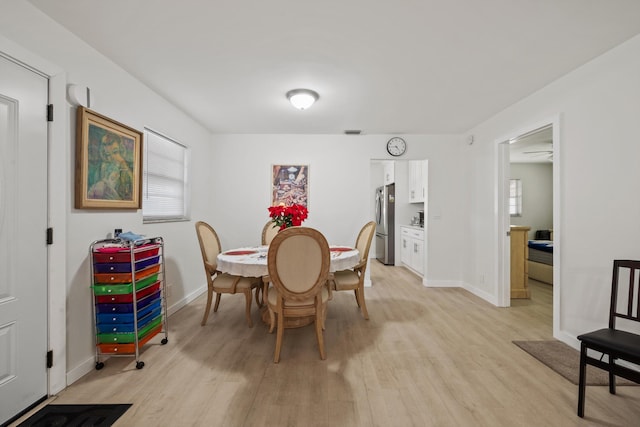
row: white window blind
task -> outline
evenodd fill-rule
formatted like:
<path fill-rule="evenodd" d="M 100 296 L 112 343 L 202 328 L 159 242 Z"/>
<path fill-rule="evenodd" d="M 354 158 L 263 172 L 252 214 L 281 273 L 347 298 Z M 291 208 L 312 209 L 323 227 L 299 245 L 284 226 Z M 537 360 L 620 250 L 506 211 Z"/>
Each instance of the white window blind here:
<path fill-rule="evenodd" d="M 522 216 L 522 185 L 520 179 L 510 179 L 510 186 L 509 207 L 509 211 L 511 216 Z"/>
<path fill-rule="evenodd" d="M 174 140 L 152 130 L 145 128 L 143 182 L 143 222 L 179 221 L 188 219 L 188 148 Z"/>

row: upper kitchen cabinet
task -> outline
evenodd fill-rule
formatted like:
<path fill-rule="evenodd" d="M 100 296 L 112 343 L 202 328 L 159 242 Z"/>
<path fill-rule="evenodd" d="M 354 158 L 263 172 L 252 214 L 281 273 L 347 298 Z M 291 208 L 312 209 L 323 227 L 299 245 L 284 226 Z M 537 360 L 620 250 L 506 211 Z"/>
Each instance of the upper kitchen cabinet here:
<path fill-rule="evenodd" d="M 409 200 L 410 203 L 424 203 L 427 197 L 428 173 L 428 160 L 410 160 L 408 166 Z"/>
<path fill-rule="evenodd" d="M 391 161 L 387 161 L 383 162 L 383 177 L 384 185 L 392 184 L 395 183 L 395 162 Z"/>

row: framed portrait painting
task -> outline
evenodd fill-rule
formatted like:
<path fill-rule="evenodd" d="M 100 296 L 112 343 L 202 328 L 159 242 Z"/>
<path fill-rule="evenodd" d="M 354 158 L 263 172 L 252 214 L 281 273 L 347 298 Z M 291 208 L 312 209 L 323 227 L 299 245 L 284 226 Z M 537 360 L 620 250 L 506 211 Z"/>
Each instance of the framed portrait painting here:
<path fill-rule="evenodd" d="M 272 172 L 271 177 L 272 181 L 271 196 L 271 206 L 276 206 L 282 203 L 286 206 L 290 206 L 294 204 L 298 204 L 308 208 L 309 192 L 309 165 L 272 165 Z"/>
<path fill-rule="evenodd" d="M 83 107 L 78 107 L 77 117 L 75 185 L 75 207 L 82 209 L 86 208 L 107 209 L 141 209 L 142 153 L 143 133 Z"/>

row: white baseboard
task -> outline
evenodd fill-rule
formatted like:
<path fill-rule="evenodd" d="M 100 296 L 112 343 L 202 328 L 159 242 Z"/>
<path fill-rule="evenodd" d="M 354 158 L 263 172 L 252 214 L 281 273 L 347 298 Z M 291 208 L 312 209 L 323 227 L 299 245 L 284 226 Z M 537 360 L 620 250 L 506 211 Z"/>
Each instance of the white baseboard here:
<path fill-rule="evenodd" d="M 425 287 L 462 287 L 462 282 L 460 281 L 448 280 L 435 280 L 424 278 L 423 278 L 422 282 Z"/>
<path fill-rule="evenodd" d="M 82 362 L 81 364 L 70 371 L 67 372 L 66 379 L 67 387 L 95 369 L 95 364 L 96 362 L 95 357 L 91 357 Z"/>
<path fill-rule="evenodd" d="M 464 289 L 479 297 L 488 302 L 498 307 L 498 301 L 497 297 L 483 290 L 470 285 L 468 283 L 464 283 L 462 286 Z"/>
<path fill-rule="evenodd" d="M 560 331 L 559 335 L 554 337 L 560 341 L 561 341 L 579 351 L 580 351 L 580 342 L 577 338 L 577 337 L 569 334 L 563 331 Z"/>
<path fill-rule="evenodd" d="M 175 302 L 170 306 L 168 308 L 168 316 L 170 316 L 188 304 L 196 299 L 201 295 L 207 291 L 207 287 L 208 286 L 204 285 L 190 293 L 191 294 L 186 295 L 181 299 Z"/>

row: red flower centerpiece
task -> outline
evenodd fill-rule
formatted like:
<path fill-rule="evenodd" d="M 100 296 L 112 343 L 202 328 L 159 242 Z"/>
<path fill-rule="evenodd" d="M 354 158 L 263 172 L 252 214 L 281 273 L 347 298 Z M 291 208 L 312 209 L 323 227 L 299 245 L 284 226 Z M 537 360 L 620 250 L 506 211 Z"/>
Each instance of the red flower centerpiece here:
<path fill-rule="evenodd" d="M 307 217 L 309 212 L 305 206 L 297 204 L 286 206 L 282 203 L 279 206 L 273 206 L 268 208 L 270 217 L 271 217 L 273 222 L 280 227 L 280 230 L 293 226 L 300 226 Z"/>

